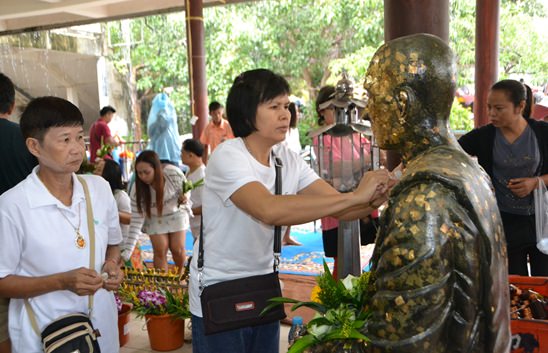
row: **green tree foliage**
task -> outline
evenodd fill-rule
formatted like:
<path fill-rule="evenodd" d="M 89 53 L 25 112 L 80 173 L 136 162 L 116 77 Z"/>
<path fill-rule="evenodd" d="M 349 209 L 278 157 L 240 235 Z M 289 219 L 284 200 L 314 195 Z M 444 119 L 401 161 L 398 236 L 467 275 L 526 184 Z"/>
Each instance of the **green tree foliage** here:
<path fill-rule="evenodd" d="M 532 83 L 538 85 L 548 83 L 548 57 L 546 54 L 546 45 L 548 42 L 548 33 L 545 20 L 543 28 L 540 20 L 542 16 L 548 18 L 548 8 L 543 7 L 538 1 L 510 0 L 503 1 L 504 9 L 501 13 L 500 20 L 502 31 L 499 44 L 500 78 L 507 78 L 517 74 L 524 74 L 530 77 Z"/>
<path fill-rule="evenodd" d="M 142 109 L 142 132 L 146 134 L 146 121 L 150 107 L 150 102 L 153 96 L 169 86 L 174 88 L 171 97 L 177 112 L 180 133 L 190 130 L 189 117 L 189 100 L 188 69 L 186 47 L 186 27 L 183 14 L 162 15 L 139 18 L 129 21 L 129 28 L 125 28 L 121 22 L 117 21 L 108 23 L 107 28 L 109 37 L 110 59 L 121 74 L 128 76 L 134 82 L 133 93 L 135 99 Z M 129 56 L 131 62 L 127 62 Z"/>
<path fill-rule="evenodd" d="M 467 85 L 472 83 L 474 79 L 475 48 L 475 0 L 452 0 L 450 3 L 450 29 L 449 34 L 450 44 L 457 55 L 458 79 L 457 79 L 459 86 Z"/>
<path fill-rule="evenodd" d="M 545 47 L 548 42 L 548 33 L 545 26 L 548 19 L 548 10 L 540 0 L 501 0 L 501 6 L 499 14 L 499 61 L 500 69 L 499 73 L 500 79 L 506 78 L 516 74 L 529 74 L 534 85 L 548 82 L 548 58 L 545 54 Z M 450 44 L 457 54 L 458 60 L 459 86 L 472 84 L 474 80 L 473 70 L 475 61 L 475 31 L 476 21 L 475 12 L 476 0 L 450 0 Z"/>
<path fill-rule="evenodd" d="M 301 132 L 316 124 L 316 115 L 313 102 L 320 87 L 326 84 L 335 84 L 343 68 L 354 78 L 358 92 L 373 52 L 384 42 L 383 0 L 265 0 L 260 1 L 204 8 L 206 64 L 209 100 L 225 101 L 228 90 L 236 76 L 243 71 L 260 67 L 269 68 L 285 76 L 290 83 L 294 95 L 303 98 L 305 104 Z M 169 86 L 174 87 L 173 100 L 181 120 L 179 126 L 181 133 L 189 131 L 189 85 L 184 14 L 173 14 L 134 19 L 131 24 L 131 46 L 125 45 L 124 34 L 118 21 L 109 24 L 112 58 L 120 70 L 133 70 L 138 99 L 142 99 Z M 546 30 L 534 25 L 537 18 L 547 16 L 540 0 L 501 0 L 500 48 L 501 78 L 517 73 L 529 73 L 536 84 L 548 81 L 548 58 L 544 54 L 544 45 L 548 42 Z M 458 85 L 472 84 L 475 58 L 475 0 L 450 0 L 450 43 L 456 52 L 458 60 Z M 129 47 L 131 54 L 131 66 L 124 62 Z M 464 110 L 457 115 L 464 116 Z"/>
<path fill-rule="evenodd" d="M 474 126 L 474 123 L 471 108 L 468 108 L 461 105 L 455 97 L 453 104 L 451 108 L 450 119 L 450 126 L 453 131 L 458 131 L 462 132 L 471 130 Z"/>

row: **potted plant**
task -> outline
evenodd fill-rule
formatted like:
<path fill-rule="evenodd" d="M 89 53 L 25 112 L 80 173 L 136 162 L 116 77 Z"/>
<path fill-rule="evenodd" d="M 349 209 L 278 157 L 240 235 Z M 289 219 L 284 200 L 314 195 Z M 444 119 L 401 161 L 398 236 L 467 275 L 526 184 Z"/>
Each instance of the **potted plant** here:
<path fill-rule="evenodd" d="M 133 305 L 133 311 L 135 311 L 138 317 L 145 317 L 150 345 L 153 350 L 162 351 L 169 351 L 174 350 L 180 347 L 184 344 L 184 319 L 189 318 L 190 314 L 188 302 L 188 295 L 186 291 L 182 289 L 172 290 L 159 289 L 153 290 L 143 289 L 136 293 L 135 291 L 127 290 L 124 295 Z"/>
<path fill-rule="evenodd" d="M 132 308 L 132 304 L 123 302 L 118 293 L 115 293 L 115 297 L 118 313 L 118 323 L 119 339 L 120 347 L 124 346 L 129 340 L 129 329 L 130 313 Z"/>
<path fill-rule="evenodd" d="M 308 352 L 313 353 L 350 352 L 354 353 L 365 352 L 368 340 L 363 331 L 364 326 L 370 314 L 367 307 L 370 296 L 373 292 L 371 283 L 373 283 L 370 272 L 364 273 L 358 277 L 349 275 L 343 280 L 335 280 L 324 261 L 324 273 L 317 278 L 317 284 L 312 293 L 311 301 L 304 302 L 285 297 L 271 298 L 271 304 L 264 309 L 265 312 L 276 305 L 283 305 L 283 303 L 293 303 L 292 310 L 295 310 L 303 306 L 308 307 L 316 311 L 315 317 L 306 325 L 306 333 L 291 346 L 288 353 L 295 353 Z"/>

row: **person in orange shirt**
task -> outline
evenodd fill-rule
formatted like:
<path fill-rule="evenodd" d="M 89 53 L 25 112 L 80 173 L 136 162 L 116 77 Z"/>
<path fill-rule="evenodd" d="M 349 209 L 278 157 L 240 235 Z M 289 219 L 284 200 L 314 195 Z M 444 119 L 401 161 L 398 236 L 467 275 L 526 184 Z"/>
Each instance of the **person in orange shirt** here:
<path fill-rule="evenodd" d="M 209 113 L 211 117 L 211 120 L 201 134 L 200 141 L 205 146 L 204 155 L 204 160 L 207 161 L 210 155 L 219 144 L 228 139 L 234 138 L 233 132 L 228 121 L 223 118 L 224 108 L 219 102 L 214 101 L 209 104 Z"/>

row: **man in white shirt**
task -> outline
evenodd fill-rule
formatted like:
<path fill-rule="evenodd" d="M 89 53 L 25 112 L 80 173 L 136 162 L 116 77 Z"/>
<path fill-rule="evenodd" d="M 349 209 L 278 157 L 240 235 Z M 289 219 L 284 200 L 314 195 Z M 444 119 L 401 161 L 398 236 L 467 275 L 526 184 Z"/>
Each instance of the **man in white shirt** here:
<path fill-rule="evenodd" d="M 202 159 L 204 152 L 204 146 L 200 141 L 193 139 L 188 139 L 183 142 L 181 153 L 182 162 L 189 167 L 189 171 L 187 173 L 187 179 L 194 184 L 204 181 L 206 168 Z M 202 199 L 203 185 L 191 189 L 190 200 L 191 200 L 193 217 L 190 220 L 190 226 L 193 238 L 195 239 L 199 236 L 201 220 L 202 220 Z"/>

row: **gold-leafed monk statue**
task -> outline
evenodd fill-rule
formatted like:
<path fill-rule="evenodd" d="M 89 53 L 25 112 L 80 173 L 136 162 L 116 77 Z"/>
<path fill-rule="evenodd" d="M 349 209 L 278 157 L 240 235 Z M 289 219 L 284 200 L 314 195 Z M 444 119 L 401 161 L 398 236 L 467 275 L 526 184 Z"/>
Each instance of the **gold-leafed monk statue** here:
<path fill-rule="evenodd" d="M 509 302 L 506 252 L 501 220 L 489 179 L 477 163 L 461 150 L 449 128 L 448 122 L 456 86 L 456 68 L 454 55 L 446 43 L 433 35 L 417 34 L 388 41 L 375 53 L 366 75 L 365 87 L 369 95 L 368 109 L 375 138 L 381 148 L 401 152 L 404 170 L 400 183 L 391 191 L 388 207 L 383 214 L 372 261 L 375 274 L 375 292 L 371 302 L 372 316 L 366 327 L 372 352 L 485 353 L 508 353 L 510 348 Z"/>

